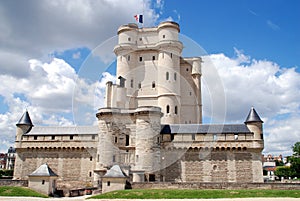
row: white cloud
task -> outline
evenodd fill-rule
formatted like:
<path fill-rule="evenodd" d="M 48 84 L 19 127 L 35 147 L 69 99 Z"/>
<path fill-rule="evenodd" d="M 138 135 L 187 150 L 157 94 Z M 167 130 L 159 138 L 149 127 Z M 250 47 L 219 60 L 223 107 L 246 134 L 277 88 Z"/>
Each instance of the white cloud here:
<path fill-rule="evenodd" d="M 81 55 L 82 54 L 78 51 L 79 52 L 74 53 L 72 56 L 73 59 L 80 59 Z"/>
<path fill-rule="evenodd" d="M 223 88 L 226 95 L 224 99 L 220 98 L 214 103 L 216 108 L 219 105 L 225 105 L 226 117 L 225 123 L 243 123 L 252 105 L 257 111 L 264 121 L 265 135 L 265 152 L 274 153 L 281 153 L 285 154 L 290 153 L 290 146 L 300 139 L 300 133 L 299 128 L 300 122 L 299 118 L 300 102 L 300 74 L 293 68 L 284 68 L 273 62 L 265 60 L 260 60 L 250 59 L 250 57 L 235 49 L 236 53 L 236 58 L 230 58 L 222 54 L 209 55 L 204 57 L 203 70 L 203 79 L 205 80 L 207 71 L 211 68 L 215 68 L 222 81 L 218 83 L 220 87 L 210 87 L 210 91 L 204 90 L 203 98 L 204 100 L 204 114 L 208 115 L 211 114 L 210 108 L 212 105 L 210 98 L 210 94 L 217 94 L 216 89 Z M 222 120 L 223 114 L 217 110 L 215 116 L 217 121 Z M 284 119 L 280 118 L 284 115 Z M 213 79 L 213 76 L 208 79 Z"/>
<path fill-rule="evenodd" d="M 0 115 L 0 131 L 2 135 L 0 143 L 2 151 L 6 151 L 8 146 L 12 146 L 15 138 L 15 125 L 23 113 L 25 108 L 27 108 L 35 125 L 51 125 L 64 126 L 73 124 L 73 115 L 74 109 L 73 104 L 74 98 L 78 98 L 81 105 L 85 106 L 83 116 L 77 117 L 77 121 L 81 121 L 81 123 L 90 125 L 96 120 L 94 107 L 103 105 L 105 93 L 105 83 L 109 80 L 115 80 L 115 77 L 107 73 L 103 73 L 103 78 L 99 81 L 92 83 L 87 82 L 83 79 L 78 77 L 74 69 L 62 59 L 55 58 L 49 64 L 35 59 L 29 59 L 27 69 L 30 76 L 27 78 L 17 78 L 10 75 L 0 75 L 2 82 L 0 86 L 0 94 L 3 98 L 9 109 L 4 113 Z M 74 91 L 75 85 L 78 90 Z"/>
<path fill-rule="evenodd" d="M 145 26 L 151 26 L 155 23 L 159 16 L 151 6 L 150 0 L 115 0 L 111 1 L 103 0 L 69 0 L 37 1 L 33 0 L 23 1 L 10 0 L 10 1 L 0 1 L 0 17 L 1 21 L 0 30 L 0 68 L 1 74 L 5 73 L 15 76 L 24 77 L 29 76 L 26 70 L 26 61 L 33 58 L 37 58 L 41 59 L 51 52 L 59 52 L 68 49 L 82 47 L 86 47 L 92 49 L 105 40 L 116 35 L 116 31 L 120 25 L 135 21 L 133 16 L 137 13 L 144 11 Z"/>
<path fill-rule="evenodd" d="M 269 27 L 275 31 L 279 30 L 281 28 L 279 26 L 270 20 L 267 20 L 266 22 Z"/>

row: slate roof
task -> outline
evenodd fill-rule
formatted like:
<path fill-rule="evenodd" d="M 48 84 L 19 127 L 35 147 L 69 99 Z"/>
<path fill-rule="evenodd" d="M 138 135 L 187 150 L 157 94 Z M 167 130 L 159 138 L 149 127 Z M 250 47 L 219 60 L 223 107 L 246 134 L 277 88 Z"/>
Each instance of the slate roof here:
<path fill-rule="evenodd" d="M 38 127 L 33 127 L 31 131 L 25 135 L 75 135 L 94 134 L 98 134 L 99 132 L 99 127 L 97 126 L 55 126 L 36 126 Z"/>
<path fill-rule="evenodd" d="M 119 165 L 115 165 L 110 169 L 109 169 L 105 175 L 102 177 L 119 178 L 125 178 L 126 176 L 125 174 L 121 169 Z"/>
<path fill-rule="evenodd" d="M 30 174 L 28 175 L 31 176 L 50 176 L 48 177 L 53 176 L 59 176 L 55 173 L 54 173 L 52 169 L 45 163 L 46 164 L 43 164 L 33 172 Z"/>
<path fill-rule="evenodd" d="M 162 125 L 161 135 L 162 134 L 189 134 L 194 133 L 205 134 L 210 133 L 233 134 L 238 133 L 251 134 L 251 132 L 245 124 L 224 124 L 215 125 L 191 124 L 172 124 L 168 125 Z"/>
<path fill-rule="evenodd" d="M 28 125 L 33 126 L 31 119 L 27 110 L 26 111 L 22 116 L 16 125 L 18 126 L 19 125 Z"/>
<path fill-rule="evenodd" d="M 262 122 L 264 121 L 262 121 L 254 108 L 255 107 L 252 107 L 246 119 L 245 123 L 258 122 L 264 123 Z"/>

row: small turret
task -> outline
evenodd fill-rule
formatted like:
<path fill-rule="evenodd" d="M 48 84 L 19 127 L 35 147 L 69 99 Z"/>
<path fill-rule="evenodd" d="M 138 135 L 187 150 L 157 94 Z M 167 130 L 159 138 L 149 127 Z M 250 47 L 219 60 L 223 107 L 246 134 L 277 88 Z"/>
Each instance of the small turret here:
<path fill-rule="evenodd" d="M 23 135 L 27 133 L 32 129 L 33 125 L 31 119 L 27 110 L 26 111 L 22 116 L 16 125 L 17 126 L 16 141 L 20 141 L 22 136 Z"/>
<path fill-rule="evenodd" d="M 263 140 L 263 136 L 262 127 L 263 122 L 254 108 L 255 107 L 252 107 L 246 119 L 245 123 L 249 129 L 250 131 L 254 133 L 254 139 L 259 140 Z"/>

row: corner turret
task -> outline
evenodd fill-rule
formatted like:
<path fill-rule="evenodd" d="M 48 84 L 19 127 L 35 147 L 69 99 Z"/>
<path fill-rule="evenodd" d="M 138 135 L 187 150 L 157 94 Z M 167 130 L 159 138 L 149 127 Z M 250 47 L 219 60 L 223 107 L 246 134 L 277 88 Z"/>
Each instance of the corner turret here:
<path fill-rule="evenodd" d="M 16 141 L 20 141 L 22 137 L 22 135 L 26 134 L 26 133 L 30 132 L 30 131 L 34 125 L 32 123 L 31 119 L 27 110 L 26 111 L 22 116 L 16 125 L 17 126 L 16 137 Z"/>
<path fill-rule="evenodd" d="M 249 130 L 254 133 L 254 139 L 259 140 L 263 140 L 263 135 L 262 128 L 263 122 L 254 108 L 255 107 L 252 107 L 245 121 L 245 123 Z"/>

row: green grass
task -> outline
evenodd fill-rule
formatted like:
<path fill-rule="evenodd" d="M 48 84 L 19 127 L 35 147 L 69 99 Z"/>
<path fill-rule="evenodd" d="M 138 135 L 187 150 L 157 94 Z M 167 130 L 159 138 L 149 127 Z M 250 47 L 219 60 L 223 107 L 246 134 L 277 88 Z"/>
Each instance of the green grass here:
<path fill-rule="evenodd" d="M 204 199 L 213 198 L 237 198 L 260 197 L 287 197 L 300 198 L 300 190 L 202 190 L 166 189 L 136 189 L 132 190 L 127 190 L 115 191 L 90 197 L 92 199 L 115 199 L 119 198 L 124 199 L 185 199 L 183 198 L 189 199 L 193 199 L 200 198 Z"/>
<path fill-rule="evenodd" d="M 49 197 L 43 194 L 41 194 L 35 191 L 28 188 L 22 187 L 4 186 L 0 186 L 0 196 L 17 196 L 34 197 L 42 197 L 44 198 Z"/>

